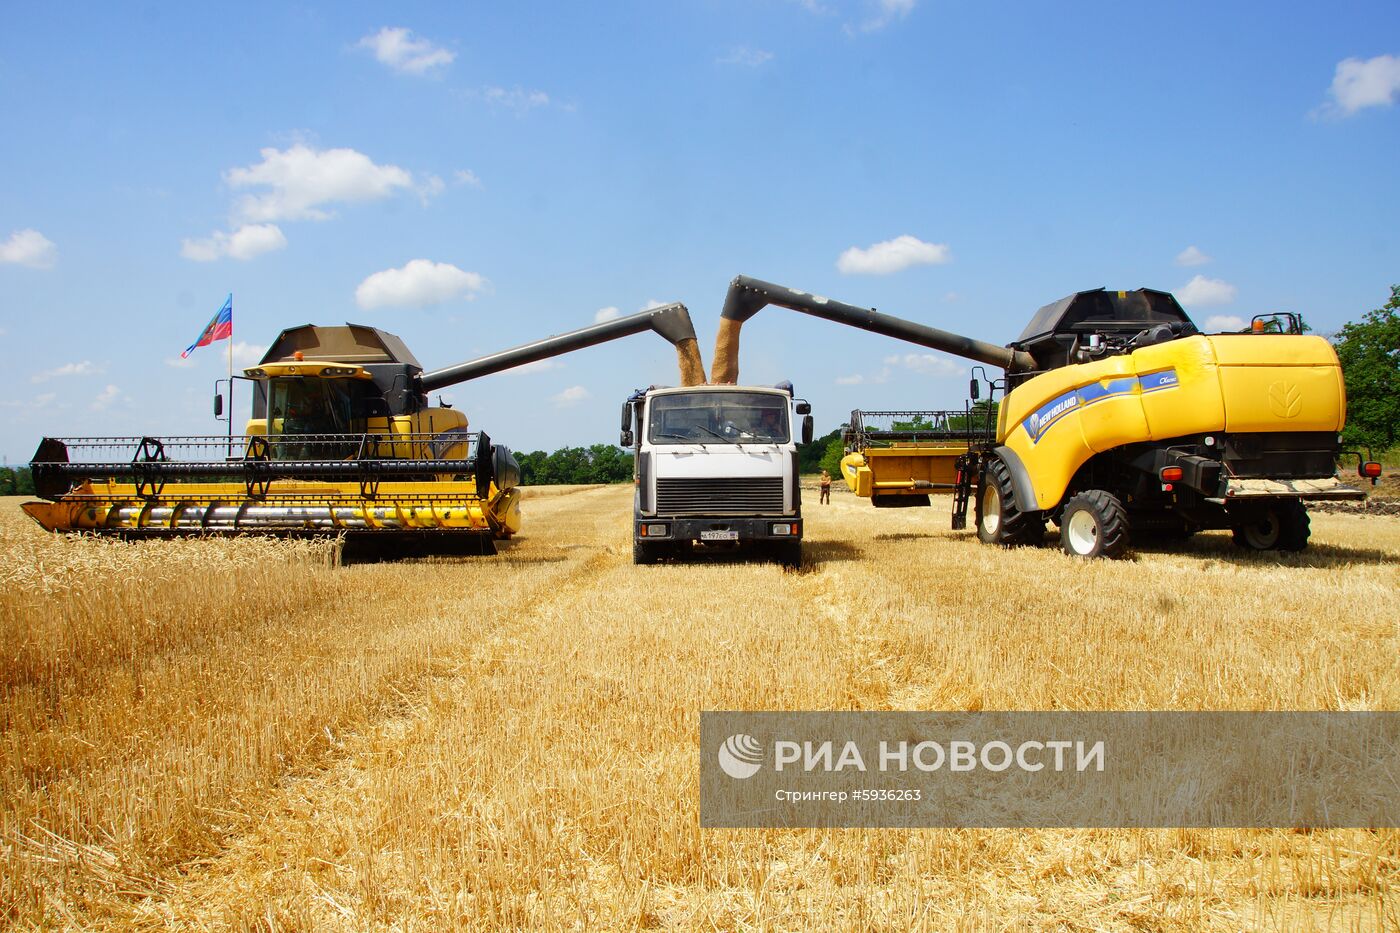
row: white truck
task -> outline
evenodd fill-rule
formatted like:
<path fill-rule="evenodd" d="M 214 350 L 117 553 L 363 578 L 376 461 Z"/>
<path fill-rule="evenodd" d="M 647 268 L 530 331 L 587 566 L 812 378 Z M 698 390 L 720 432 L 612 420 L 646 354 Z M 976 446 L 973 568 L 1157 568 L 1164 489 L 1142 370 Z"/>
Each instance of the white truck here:
<path fill-rule="evenodd" d="M 809 403 L 795 398 L 790 383 L 773 386 L 704 385 L 675 388 L 653 387 L 630 396 L 622 411 L 621 445 L 635 452 L 634 563 L 647 564 L 690 554 L 694 549 L 755 549 L 792 568 L 800 563 L 803 528 L 794 414 L 801 417 L 801 442 L 811 443 L 813 424 Z"/>

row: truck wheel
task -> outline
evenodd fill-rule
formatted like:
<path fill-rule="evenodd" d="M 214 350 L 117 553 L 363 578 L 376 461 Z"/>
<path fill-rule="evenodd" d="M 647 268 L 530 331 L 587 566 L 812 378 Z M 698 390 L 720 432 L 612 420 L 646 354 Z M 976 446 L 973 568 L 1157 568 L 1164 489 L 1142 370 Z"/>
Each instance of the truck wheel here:
<path fill-rule="evenodd" d="M 1017 506 L 1010 470 L 1002 460 L 994 457 L 988 463 L 976 498 L 976 521 L 978 538 L 985 543 L 1012 546 L 1030 544 L 1044 534 L 1043 517 L 1037 512 L 1024 512 Z"/>
<path fill-rule="evenodd" d="M 1064 507 L 1061 526 L 1061 544 L 1064 552 L 1072 556 L 1090 558 L 1094 557 L 1117 558 L 1125 553 L 1128 542 L 1128 522 L 1126 512 L 1118 498 L 1103 490 L 1089 490 L 1073 496 Z"/>
<path fill-rule="evenodd" d="M 1310 522 L 1306 507 L 1300 499 L 1274 499 L 1258 511 L 1251 512 L 1246 520 L 1231 525 L 1235 545 L 1248 549 L 1261 551 L 1270 550 L 1300 551 L 1306 548 L 1310 532 Z"/>
<path fill-rule="evenodd" d="M 657 545 L 634 538 L 633 547 L 633 559 L 634 565 L 647 565 L 659 562 L 661 555 Z"/>
<path fill-rule="evenodd" d="M 774 559 L 785 568 L 794 569 L 800 567 L 802 556 L 802 545 L 801 540 L 778 542 L 772 545 Z"/>

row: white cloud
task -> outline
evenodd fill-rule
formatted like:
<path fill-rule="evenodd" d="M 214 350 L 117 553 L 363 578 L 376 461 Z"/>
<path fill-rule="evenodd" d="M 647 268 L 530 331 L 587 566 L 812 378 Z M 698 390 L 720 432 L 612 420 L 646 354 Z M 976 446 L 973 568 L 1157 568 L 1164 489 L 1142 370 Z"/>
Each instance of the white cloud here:
<path fill-rule="evenodd" d="M 479 188 L 482 184 L 480 178 L 471 169 L 459 169 L 454 174 L 454 180 L 456 184 Z"/>
<path fill-rule="evenodd" d="M 724 56 L 716 59 L 717 64 L 756 68 L 772 60 L 775 56 L 772 52 L 747 46 L 735 46 Z"/>
<path fill-rule="evenodd" d="M 57 260 L 57 249 L 55 244 L 38 231 L 31 229 L 24 229 L 12 233 L 10 237 L 0 245 L 0 263 L 8 263 L 22 265 L 38 269 L 48 269 L 53 267 Z"/>
<path fill-rule="evenodd" d="M 197 361 L 193 355 L 186 357 L 179 356 L 166 358 L 164 362 L 169 366 L 173 368 L 184 369 L 189 369 L 198 365 Z"/>
<path fill-rule="evenodd" d="M 477 273 L 465 271 L 451 264 L 434 262 L 424 259 L 414 259 L 401 268 L 393 268 L 372 274 L 360 283 L 355 294 L 357 305 L 366 310 L 393 307 L 427 307 L 460 298 L 471 300 L 486 284 L 485 278 Z"/>
<path fill-rule="evenodd" d="M 233 343 L 233 355 L 235 366 L 239 368 L 246 368 L 256 365 L 262 358 L 268 349 L 266 345 L 252 344 L 242 341 Z"/>
<path fill-rule="evenodd" d="M 910 235 L 902 235 L 891 240 L 881 242 L 864 249 L 853 246 L 841 253 L 836 264 L 838 270 L 845 274 L 887 275 L 917 265 L 943 264 L 949 262 L 951 257 L 947 244 L 926 243 Z"/>
<path fill-rule="evenodd" d="M 1194 245 L 1190 245 L 1175 256 L 1175 262 L 1178 266 L 1191 267 L 1204 265 L 1212 262 L 1212 257 L 1206 254 Z"/>
<path fill-rule="evenodd" d="M 56 378 L 90 375 L 102 372 L 102 368 L 97 367 L 89 360 L 84 360 L 80 362 L 67 363 L 52 369 L 46 370 L 31 376 L 31 382 L 37 384 Z"/>
<path fill-rule="evenodd" d="M 859 385 L 865 383 L 866 377 L 860 374 L 852 374 L 854 375 L 840 376 L 835 379 L 836 385 Z"/>
<path fill-rule="evenodd" d="M 591 397 L 591 393 L 584 387 L 580 385 L 576 385 L 567 388 L 551 398 L 557 407 L 571 407 Z"/>
<path fill-rule="evenodd" d="M 366 36 L 359 41 L 356 47 L 370 50 L 379 62 L 401 73 L 421 75 L 433 70 L 445 67 L 455 59 L 455 53 L 435 45 L 425 38 L 417 37 L 406 27 L 384 27 L 374 34 Z"/>
<path fill-rule="evenodd" d="M 652 298 L 647 300 L 645 304 L 639 309 L 639 313 L 663 307 L 671 302 L 663 302 Z"/>
<path fill-rule="evenodd" d="M 1207 318 L 1203 326 L 1203 332 L 1208 333 L 1234 332 L 1241 331 L 1250 325 L 1242 318 L 1234 315 L 1215 315 Z"/>
<path fill-rule="evenodd" d="M 539 90 L 526 90 L 518 86 L 509 90 L 498 86 L 488 86 L 479 93 L 489 105 L 524 112 L 534 108 L 548 105 L 550 101 L 548 94 Z"/>
<path fill-rule="evenodd" d="M 1324 116 L 1349 116 L 1367 107 L 1392 105 L 1400 95 L 1400 57 L 1389 55 L 1379 55 L 1367 60 L 1348 58 L 1338 63 L 1329 90 L 1330 101 L 1313 114 Z"/>
<path fill-rule="evenodd" d="M 1176 290 L 1175 295 L 1181 304 L 1188 307 L 1200 307 L 1226 305 L 1234 301 L 1237 294 L 1237 287 L 1222 280 L 1209 278 L 1202 275 L 1196 275 L 1187 284 Z"/>
<path fill-rule="evenodd" d="M 91 407 L 94 411 L 101 411 L 105 410 L 121 399 L 121 391 L 117 385 L 108 384 L 103 390 L 94 400 Z"/>
<path fill-rule="evenodd" d="M 446 189 L 446 184 L 441 177 L 434 174 L 428 174 L 423 182 L 416 186 L 416 190 L 422 203 L 426 205 L 428 201 L 442 193 Z"/>
<path fill-rule="evenodd" d="M 274 224 L 251 224 L 241 226 L 231 234 L 216 230 L 210 237 L 202 239 L 182 239 L 181 257 L 199 262 L 209 262 L 224 257 L 245 261 L 262 254 L 284 248 L 288 242 L 280 228 Z"/>
<path fill-rule="evenodd" d="M 547 358 L 529 363 L 504 371 L 506 374 L 519 375 L 533 374 L 563 368 L 564 364 L 559 358 Z"/>
<path fill-rule="evenodd" d="M 377 165 L 367 155 L 348 148 L 317 150 L 297 143 L 283 152 L 271 147 L 260 150 L 263 162 L 227 171 L 223 178 L 232 188 L 267 188 L 266 193 L 246 195 L 239 199 L 236 210 L 242 219 L 251 222 L 269 222 L 281 220 L 325 220 L 332 216 L 325 205 L 377 200 L 389 197 L 397 191 L 415 189 L 412 173 L 395 165 Z"/>
<path fill-rule="evenodd" d="M 888 356 L 883 361 L 887 367 L 899 366 L 913 371 L 936 376 L 946 376 L 957 375 L 965 372 L 966 367 L 952 358 L 942 354 L 926 353 L 908 353 Z"/>
<path fill-rule="evenodd" d="M 614 306 L 610 306 L 602 308 L 595 312 L 594 319 L 594 323 L 601 323 L 616 319 L 620 316 L 620 309 Z"/>
<path fill-rule="evenodd" d="M 874 0 L 869 4 L 873 9 L 871 15 L 860 24 L 860 30 L 864 32 L 872 32 L 880 30 L 897 20 L 901 20 L 908 16 L 917 4 L 917 0 Z M 847 32 L 852 31 L 847 26 Z"/>

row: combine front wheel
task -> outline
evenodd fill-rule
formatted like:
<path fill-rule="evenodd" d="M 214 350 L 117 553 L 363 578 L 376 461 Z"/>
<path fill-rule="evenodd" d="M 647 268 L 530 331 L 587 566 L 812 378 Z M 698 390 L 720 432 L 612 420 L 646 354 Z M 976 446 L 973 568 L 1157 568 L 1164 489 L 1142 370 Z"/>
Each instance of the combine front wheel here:
<path fill-rule="evenodd" d="M 1001 458 L 993 457 L 988 462 L 980 484 L 976 501 L 976 519 L 978 538 L 985 543 L 1012 546 L 1032 543 L 1045 532 L 1041 513 L 1022 511 L 1017 504 L 1010 470 Z"/>
<path fill-rule="evenodd" d="M 1061 542 L 1063 551 L 1071 556 L 1117 558 L 1126 551 L 1128 540 L 1128 525 L 1126 512 L 1118 498 L 1103 490 L 1088 490 L 1072 497 L 1064 508 L 1061 523 Z"/>

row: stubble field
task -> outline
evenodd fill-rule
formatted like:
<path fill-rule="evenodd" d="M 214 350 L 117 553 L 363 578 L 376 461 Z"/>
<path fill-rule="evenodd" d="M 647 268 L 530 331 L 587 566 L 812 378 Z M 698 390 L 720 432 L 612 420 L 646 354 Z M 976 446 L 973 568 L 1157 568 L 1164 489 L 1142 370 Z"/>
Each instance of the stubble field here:
<path fill-rule="evenodd" d="M 525 533 L 494 557 L 335 567 L 327 545 L 245 540 L 133 544 L 46 536 L 17 510 L 18 498 L 0 503 L 0 923 L 80 928 L 436 929 L 444 926 L 549 929 L 1371 929 L 1400 927 L 1400 831 L 702 830 L 698 826 L 699 714 L 702 709 L 1400 709 L 1400 518 L 1315 514 L 1312 547 L 1301 555 L 1242 555 L 1221 532 L 1198 536 L 1178 551 L 1141 551 L 1133 561 L 1076 563 L 1050 546 L 1001 553 L 947 528 L 946 502 L 931 510 L 878 511 L 840 491 L 826 508 L 809 492 L 807 561 L 799 572 L 752 562 L 634 568 L 628 534 L 631 487 L 532 490 L 525 502 Z"/>

